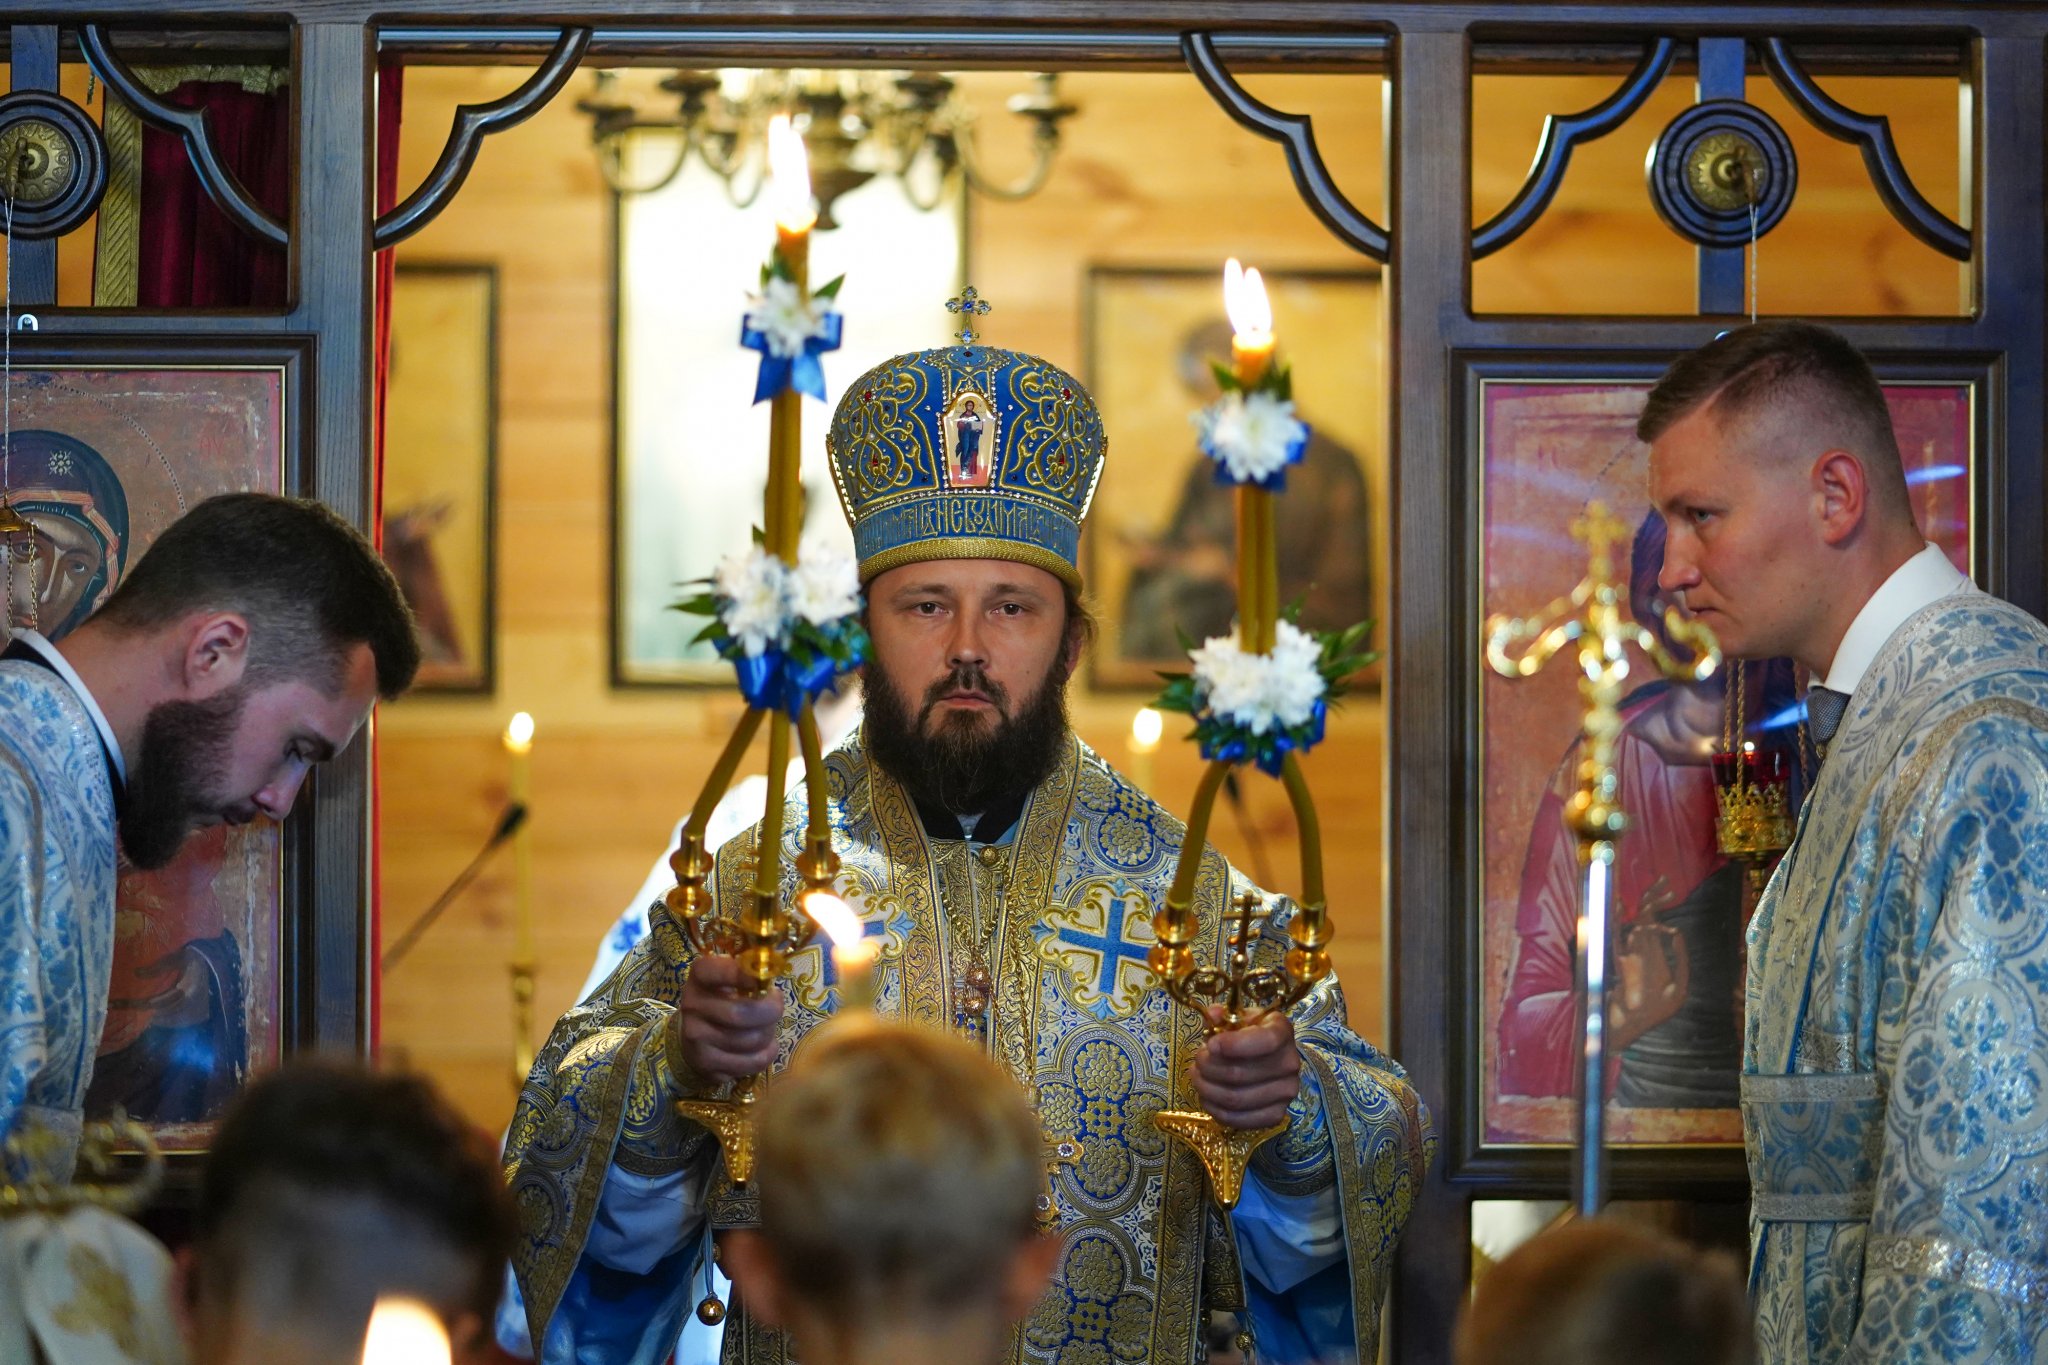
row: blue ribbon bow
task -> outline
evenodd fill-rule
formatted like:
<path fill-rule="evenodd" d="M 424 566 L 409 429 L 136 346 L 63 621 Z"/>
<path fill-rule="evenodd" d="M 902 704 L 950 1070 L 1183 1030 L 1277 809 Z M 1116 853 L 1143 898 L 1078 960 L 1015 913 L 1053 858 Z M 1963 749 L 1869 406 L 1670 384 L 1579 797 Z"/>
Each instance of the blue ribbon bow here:
<path fill-rule="evenodd" d="M 1287 467 L 1302 461 L 1309 439 L 1310 429 L 1307 423 L 1299 423 L 1301 434 L 1289 445 L 1283 464 L 1265 477 L 1258 479 L 1240 479 L 1233 475 L 1224 459 L 1214 448 L 1209 439 L 1203 437 L 1199 447 L 1212 462 L 1214 479 L 1217 484 L 1228 487 L 1235 487 L 1250 484 L 1276 493 L 1284 491 Z"/>
<path fill-rule="evenodd" d="M 838 349 L 841 343 L 842 315 L 835 310 L 826 310 L 821 317 L 822 334 L 807 337 L 799 355 L 785 357 L 772 354 L 767 336 L 751 324 L 751 312 L 743 321 L 741 339 L 743 347 L 759 351 L 762 357 L 753 401 L 757 404 L 792 388 L 823 402 L 826 396 L 822 367 L 818 358 L 822 353 Z"/>
<path fill-rule="evenodd" d="M 861 663 L 865 651 L 856 646 L 853 664 L 843 671 L 828 653 L 810 651 L 802 661 L 782 649 L 769 648 L 758 655 L 747 656 L 734 641 L 727 641 L 733 648 L 727 656 L 735 666 L 739 688 L 750 706 L 764 710 L 780 709 L 796 720 L 805 701 L 814 699 L 830 687 L 839 673 Z"/>
<path fill-rule="evenodd" d="M 1297 750 L 1305 753 L 1324 738 L 1327 709 L 1326 699 L 1318 698 L 1313 704 L 1310 717 L 1298 726 L 1255 734 L 1246 726 L 1230 724 L 1212 716 L 1198 726 L 1201 756 L 1208 761 L 1221 760 L 1235 765 L 1252 760 L 1262 772 L 1274 777 L 1281 775 L 1286 753 Z"/>

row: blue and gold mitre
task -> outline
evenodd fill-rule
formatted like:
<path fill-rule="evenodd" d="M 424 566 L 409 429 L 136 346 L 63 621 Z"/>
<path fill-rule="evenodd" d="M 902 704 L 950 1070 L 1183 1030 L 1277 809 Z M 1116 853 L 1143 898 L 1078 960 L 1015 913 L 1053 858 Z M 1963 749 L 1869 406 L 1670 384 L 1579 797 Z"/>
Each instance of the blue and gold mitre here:
<path fill-rule="evenodd" d="M 834 481 L 852 529 L 862 583 L 901 565 L 942 558 L 993 558 L 1025 563 L 1047 570 L 1079 589 L 1079 534 L 1101 471 L 1106 439 L 1096 403 L 1072 376 L 1039 357 L 975 344 L 970 327 L 961 344 L 898 356 L 872 369 L 847 387 L 837 407 L 826 442 Z"/>

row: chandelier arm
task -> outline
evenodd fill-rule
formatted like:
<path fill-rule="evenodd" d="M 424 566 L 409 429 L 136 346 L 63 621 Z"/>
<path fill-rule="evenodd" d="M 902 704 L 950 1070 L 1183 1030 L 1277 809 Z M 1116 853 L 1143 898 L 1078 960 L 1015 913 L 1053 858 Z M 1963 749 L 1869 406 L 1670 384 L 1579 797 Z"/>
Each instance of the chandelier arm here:
<path fill-rule="evenodd" d="M 749 208 L 757 201 L 769 178 L 765 168 L 757 175 L 751 188 L 743 195 L 734 190 L 736 176 L 728 174 L 723 177 L 723 182 L 729 202 L 735 207 L 741 209 Z"/>
<path fill-rule="evenodd" d="M 601 176 L 610 190 L 622 196 L 633 196 L 654 193 L 664 189 L 678 178 L 687 161 L 690 149 L 690 140 L 686 137 L 679 144 L 674 159 L 663 172 L 647 183 L 632 185 L 625 184 L 622 172 L 623 155 L 618 145 L 600 145 L 598 161 Z"/>
<path fill-rule="evenodd" d="M 1037 193 L 1048 180 L 1059 146 L 1058 133 L 1043 129 L 1034 136 L 1034 163 L 1023 178 L 1008 185 L 998 184 L 988 180 L 980 168 L 974 137 L 964 128 L 954 139 L 963 172 L 969 185 L 979 192 L 991 198 L 1004 201 L 1020 201 Z"/>

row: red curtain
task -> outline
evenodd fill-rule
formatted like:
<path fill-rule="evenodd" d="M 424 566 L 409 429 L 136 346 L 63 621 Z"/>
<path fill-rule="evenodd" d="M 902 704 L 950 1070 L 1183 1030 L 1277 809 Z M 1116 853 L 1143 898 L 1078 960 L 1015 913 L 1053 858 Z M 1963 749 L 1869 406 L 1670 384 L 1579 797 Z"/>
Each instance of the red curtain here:
<path fill-rule="evenodd" d="M 220 212 L 202 187 L 178 135 L 144 127 L 141 157 L 143 211 L 138 231 L 138 305 L 159 308 L 284 307 L 287 298 L 286 253 L 245 233 Z M 208 110 L 215 152 L 260 207 L 280 221 L 288 221 L 291 186 L 292 107 L 288 92 L 256 93 L 230 82 L 187 82 L 165 96 L 170 103 Z"/>

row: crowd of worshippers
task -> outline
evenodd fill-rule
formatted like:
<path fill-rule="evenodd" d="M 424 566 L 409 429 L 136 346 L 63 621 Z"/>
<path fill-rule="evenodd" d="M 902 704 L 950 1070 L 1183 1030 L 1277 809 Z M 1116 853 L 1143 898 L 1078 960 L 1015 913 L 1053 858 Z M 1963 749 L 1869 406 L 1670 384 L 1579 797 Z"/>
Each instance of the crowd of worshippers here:
<path fill-rule="evenodd" d="M 190 1241 L 173 1257 L 142 1232 L 98 1211 L 21 1215 L 0 1223 L 0 1358 L 45 1365 L 148 1361 L 148 1365 L 425 1365 L 505 1362 L 489 1331 L 517 1226 L 492 1139 L 466 1123 L 426 1079 L 318 1059 L 295 1061 L 253 1083 L 234 1103 L 206 1160 Z M 1047 1179 L 1038 1120 L 1025 1092 L 974 1046 L 939 1030 L 852 1015 L 816 1036 L 763 1102 L 758 1138 L 759 1224 L 728 1233 L 719 1255 L 755 1313 L 793 1336 L 795 1357 L 828 1365 L 996 1365 L 1046 1289 L 1061 1242 L 1040 1221 Z M 1752 1359 L 1746 1305 L 1733 1262 L 1640 1225 L 1597 1218 L 1539 1234 L 1486 1274 L 1458 1333 L 1458 1365 L 1744 1365 Z M 1211 1365 L 1245 1358 L 1228 1317 L 1216 1323 L 1205 1354 Z M 429 1323 L 428 1340 L 381 1330 L 391 1320 Z M 79 1312 L 96 1295 L 106 1315 Z"/>
<path fill-rule="evenodd" d="M 313 767 L 348 748 L 377 700 L 405 692 L 421 662 L 417 633 L 396 581 L 361 533 L 318 503 L 255 493 L 211 498 L 168 527 L 61 641 L 19 631 L 0 655 L 0 1134 L 9 1139 L 0 1224 L 0 1361 L 408 1361 L 404 1320 L 465 1361 L 520 1351 L 549 1365 L 698 1365 L 691 1322 L 719 1329 L 724 1360 L 812 1365 L 1019 1358 L 1059 1365 L 1231 1358 L 1294 1365 L 1377 1359 L 1395 1250 L 1436 1155 L 1435 1120 L 1404 1069 L 1353 1026 L 1334 976 L 1233 1029 L 1174 1008 L 1143 970 L 1150 908 L 1166 906 L 1184 825 L 1073 734 L 1065 694 L 1092 636 L 1077 548 L 1105 450 L 1101 417 L 1079 382 L 1037 357 L 964 345 L 896 357 L 847 389 L 826 443 L 854 539 L 862 627 L 864 720 L 827 754 L 818 822 L 883 963 L 867 1010 L 850 1010 L 821 950 L 760 992 L 735 957 L 690 944 L 665 905 L 540 1048 L 500 1145 L 469 1131 L 423 1081 L 297 1061 L 249 1084 L 219 1127 L 175 1274 L 161 1249 L 100 1209 L 27 1211 L 22 1193 L 71 1183 L 108 1011 L 118 868 L 162 868 L 197 830 L 286 817 Z M 1644 1230 L 1592 1219 L 1543 1234 L 1482 1276 L 1455 1348 L 1463 1362 L 2009 1361 L 2046 1358 L 2042 1016 L 2048 989 L 2048 627 L 1978 588 L 1918 527 L 1883 388 L 1845 339 L 1808 323 L 1737 328 L 1678 361 L 1649 394 L 1638 428 L 1664 541 L 1658 591 L 1713 628 L 1730 658 L 1790 658 L 1815 680 L 1804 701 L 1821 765 L 1793 837 L 1750 922 L 1739 1096 L 1752 1186 L 1749 1276 Z M 1230 906 L 1262 907 L 1244 954 L 1278 970 L 1299 911 L 1205 848 L 1191 867 L 1198 941 L 1222 945 Z M 1237 1131 L 1268 1129 L 1228 1216 L 1152 1115 L 1183 1100 Z M 701 1106 L 770 1071 L 751 1179 L 733 1182 Z M 710 903 L 732 913 L 761 894 L 758 838 L 678 854 Z M 876 437 L 887 393 L 951 394 Z M 781 894 L 795 903 L 807 822 L 784 837 Z M 959 462 L 952 410 L 972 414 L 971 470 Z M 174 1062 L 182 1042 L 142 1040 Z"/>

